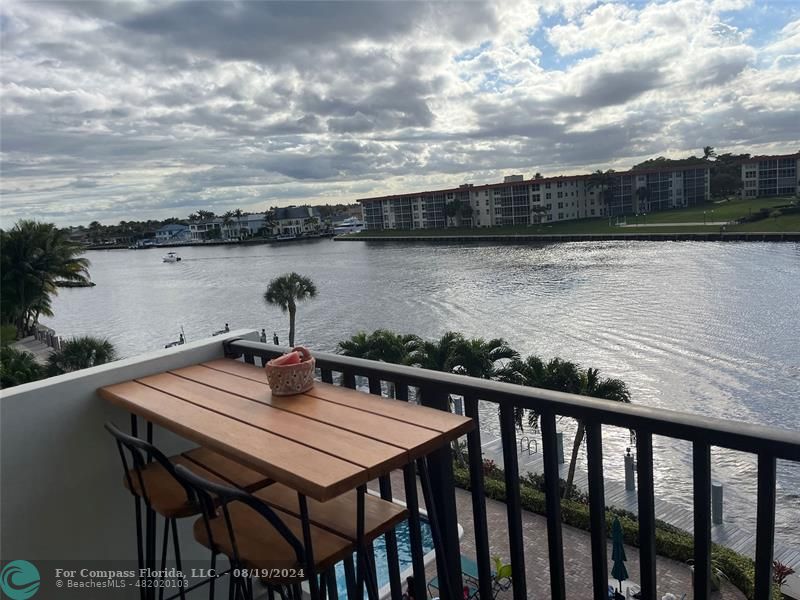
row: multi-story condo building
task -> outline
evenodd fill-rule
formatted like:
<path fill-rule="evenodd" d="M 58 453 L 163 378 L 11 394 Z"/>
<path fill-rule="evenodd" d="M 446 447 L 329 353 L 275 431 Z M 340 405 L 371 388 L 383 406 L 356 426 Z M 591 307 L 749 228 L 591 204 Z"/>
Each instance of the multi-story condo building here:
<path fill-rule="evenodd" d="M 741 163 L 741 176 L 743 184 L 742 195 L 749 198 L 791 195 L 800 195 L 800 153 L 795 154 L 766 156 L 755 156 Z"/>
<path fill-rule="evenodd" d="M 528 225 L 578 219 L 650 212 L 693 205 L 708 200 L 710 196 L 708 165 L 695 165 L 656 169 L 641 169 L 599 176 L 594 174 L 530 179 L 526 181 L 521 174 L 509 176 L 501 183 L 480 185 L 466 184 L 453 188 L 360 199 L 366 229 L 405 229 L 444 228 L 450 226 L 470 226 L 485 227 L 505 225 Z"/>

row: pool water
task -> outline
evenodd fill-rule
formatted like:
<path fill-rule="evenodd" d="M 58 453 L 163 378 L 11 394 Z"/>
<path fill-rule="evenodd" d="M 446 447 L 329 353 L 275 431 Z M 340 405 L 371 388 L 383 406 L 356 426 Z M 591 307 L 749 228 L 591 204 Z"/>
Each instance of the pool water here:
<path fill-rule="evenodd" d="M 398 558 L 400 573 L 411 568 L 412 562 L 408 521 L 402 521 L 395 528 L 397 543 Z M 386 547 L 385 536 L 381 536 L 374 541 L 374 550 L 378 588 L 381 588 L 389 583 L 389 574 Z M 429 522 L 422 516 L 420 520 L 423 554 L 430 552 L 434 547 Z M 343 563 L 337 563 L 336 568 L 336 574 L 338 593 L 340 599 L 348 598 L 345 574 Z"/>

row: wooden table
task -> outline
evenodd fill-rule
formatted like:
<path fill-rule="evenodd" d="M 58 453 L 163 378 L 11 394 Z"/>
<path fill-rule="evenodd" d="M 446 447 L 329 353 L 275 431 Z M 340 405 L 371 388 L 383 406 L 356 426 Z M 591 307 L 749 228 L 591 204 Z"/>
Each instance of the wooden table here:
<path fill-rule="evenodd" d="M 472 430 L 475 424 L 471 419 L 446 412 L 319 382 L 307 393 L 294 396 L 272 396 L 263 369 L 231 359 L 221 359 L 101 388 L 97 392 L 103 398 L 135 415 L 239 462 L 318 501 L 326 501 L 353 489 L 364 490 L 367 482 L 423 457 Z"/>

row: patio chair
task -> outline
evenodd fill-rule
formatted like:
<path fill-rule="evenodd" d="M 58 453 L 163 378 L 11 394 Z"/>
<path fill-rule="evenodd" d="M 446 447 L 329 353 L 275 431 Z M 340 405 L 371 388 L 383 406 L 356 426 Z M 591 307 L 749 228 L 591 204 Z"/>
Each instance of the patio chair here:
<path fill-rule="evenodd" d="M 229 584 L 229 598 L 253 598 L 252 578 L 241 574 L 256 571 L 271 593 L 277 591 L 283 598 L 302 599 L 300 582 L 313 577 L 322 576 L 321 586 L 335 587 L 335 580 L 329 573 L 338 562 L 352 556 L 356 545 L 351 541 L 313 524 L 308 523 L 310 548 L 304 544 L 303 524 L 300 519 L 281 510 L 272 508 L 264 501 L 245 491 L 210 481 L 179 465 L 175 469 L 178 477 L 196 496 L 202 515 L 194 524 L 194 538 L 212 551 L 212 565 L 219 554 L 225 555 L 231 563 L 232 574 Z M 313 562 L 307 559 L 313 555 Z"/>
<path fill-rule="evenodd" d="M 141 504 L 164 518 L 164 526 L 161 562 L 161 571 L 164 571 L 171 529 L 173 550 L 177 571 L 182 571 L 180 548 L 176 519 L 200 515 L 200 508 L 192 501 L 190 491 L 176 478 L 175 467 L 180 466 L 220 482 L 225 482 L 250 491 L 258 490 L 271 483 L 267 477 L 207 449 L 197 448 L 180 455 L 167 457 L 151 443 L 123 432 L 112 423 L 107 422 L 104 427 L 115 439 L 124 471 L 124 485 L 135 498 L 137 546 L 137 554 L 140 570 L 144 567 L 145 544 L 150 540 L 154 553 L 155 523 L 144 533 L 142 527 Z M 185 597 L 186 590 L 179 588 L 181 598 Z"/>

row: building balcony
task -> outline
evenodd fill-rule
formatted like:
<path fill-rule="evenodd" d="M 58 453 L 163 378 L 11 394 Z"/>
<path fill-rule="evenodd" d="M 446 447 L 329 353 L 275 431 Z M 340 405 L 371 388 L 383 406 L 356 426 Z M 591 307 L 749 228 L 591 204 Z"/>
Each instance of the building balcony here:
<path fill-rule="evenodd" d="M 775 543 L 776 461 L 800 462 L 800 434 L 793 432 L 419 369 L 316 352 L 320 380 L 449 411 L 455 406 L 479 423 L 490 415 L 499 421 L 499 437 L 493 442 L 480 427 L 466 435 L 458 449 L 440 451 L 431 469 L 433 496 L 440 519 L 442 551 L 432 557 L 415 534 L 403 546 L 410 554 L 406 574 L 397 564 L 398 541 L 388 536 L 378 570 L 384 573 L 386 597 L 399 598 L 406 588 L 401 576 L 412 572 L 420 591 L 436 578 L 436 595 L 461 600 L 464 584 L 475 598 L 607 599 L 611 557 L 607 511 L 614 487 L 603 469 L 603 430 L 614 427 L 635 431 L 636 490 L 631 497 L 637 516 L 636 548 L 627 547 L 629 573 L 644 598 L 661 598 L 666 592 L 698 599 L 710 598 L 716 560 L 712 563 L 711 448 L 727 448 L 755 456 L 758 464 L 757 526 L 751 546 L 755 567 L 744 584 L 737 578 L 723 585 L 722 598 L 772 598 L 773 558 L 794 556 L 800 572 L 800 554 Z M 59 568 L 129 569 L 136 565 L 135 526 L 130 493 L 123 487 L 119 456 L 103 426 L 108 420 L 124 426 L 130 415 L 98 398 L 95 391 L 101 387 L 224 357 L 258 365 L 286 350 L 257 342 L 257 332 L 235 331 L 216 337 L 13 388 L 0 394 L 0 479 L 2 560 L 29 560 L 43 572 Z M 653 435 L 692 443 L 693 508 L 690 527 L 693 542 L 685 559 L 693 558 L 694 586 L 691 571 L 683 564 L 659 556 L 665 543 L 659 529 L 654 491 Z M 559 444 L 556 425 L 559 417 L 578 419 L 586 426 L 587 502 L 583 529 L 574 527 L 580 516 L 573 504 L 561 502 L 559 487 Z M 520 469 L 520 441 L 514 413 L 519 409 L 535 410 L 542 418 L 534 444 L 541 456 L 544 485 L 539 515 L 528 511 L 537 501 L 523 482 Z M 397 471 L 371 486 L 382 497 L 405 501 L 413 514 L 420 506 L 414 470 Z M 184 564 L 208 566 L 208 551 L 193 542 L 190 518 L 179 521 Z M 192 443 L 156 427 L 154 442 L 167 455 L 189 450 Z M 511 585 L 498 585 L 493 556 L 511 565 Z M 114 590 L 73 597 L 137 598 L 139 589 Z M 501 480 L 488 477 L 487 457 L 503 464 Z M 206 597 L 207 589 L 197 589 L 187 597 Z M 217 598 L 226 598 L 225 586 L 218 586 Z M 482 402 L 494 409 L 478 411 Z M 739 592 L 730 583 L 746 588 Z"/>

